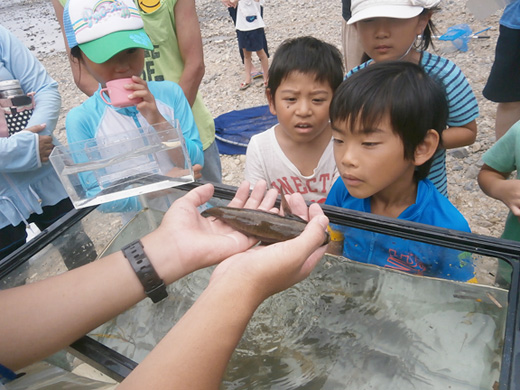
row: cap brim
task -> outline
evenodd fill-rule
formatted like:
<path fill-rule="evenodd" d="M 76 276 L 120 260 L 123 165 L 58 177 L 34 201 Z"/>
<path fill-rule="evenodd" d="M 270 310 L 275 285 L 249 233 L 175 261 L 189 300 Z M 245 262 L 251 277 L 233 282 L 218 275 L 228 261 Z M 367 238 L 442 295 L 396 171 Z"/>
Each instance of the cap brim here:
<path fill-rule="evenodd" d="M 141 48 L 151 50 L 153 49 L 153 45 L 148 36 L 144 31 L 144 29 L 133 30 L 117 31 L 100 38 L 84 43 L 78 45 L 84 54 L 92 61 L 96 63 L 101 63 L 105 62 L 118 53 L 131 48 Z"/>
<path fill-rule="evenodd" d="M 348 20 L 347 24 L 352 24 L 362 20 L 381 17 L 389 18 L 408 19 L 412 18 L 419 15 L 424 9 L 423 7 L 419 6 L 410 6 L 408 5 L 404 6 L 392 5 L 387 6 L 380 6 L 368 8 L 358 12 L 354 15 Z"/>

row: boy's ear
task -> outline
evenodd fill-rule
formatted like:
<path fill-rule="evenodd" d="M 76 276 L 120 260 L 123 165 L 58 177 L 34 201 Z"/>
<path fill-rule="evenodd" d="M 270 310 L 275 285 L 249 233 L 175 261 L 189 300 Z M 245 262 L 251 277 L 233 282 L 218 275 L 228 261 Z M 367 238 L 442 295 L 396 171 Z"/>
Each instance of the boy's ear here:
<path fill-rule="evenodd" d="M 433 156 L 436 151 L 439 144 L 440 139 L 439 134 L 435 129 L 429 129 L 424 139 L 416 148 L 414 154 L 414 164 L 417 166 L 423 165 L 426 162 Z"/>
<path fill-rule="evenodd" d="M 272 115 L 276 115 L 276 110 L 274 102 L 274 97 L 271 92 L 270 88 L 266 88 L 265 92 L 269 107 L 270 111 Z"/>

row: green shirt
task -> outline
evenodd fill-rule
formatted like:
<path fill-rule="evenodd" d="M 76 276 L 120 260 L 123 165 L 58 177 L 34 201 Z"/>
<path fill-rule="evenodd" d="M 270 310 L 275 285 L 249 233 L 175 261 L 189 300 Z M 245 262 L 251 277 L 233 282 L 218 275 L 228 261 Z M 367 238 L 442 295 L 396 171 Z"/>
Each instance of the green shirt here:
<path fill-rule="evenodd" d="M 520 172 L 518 169 L 518 164 L 520 161 L 520 120 L 508 130 L 505 135 L 498 140 L 482 157 L 482 159 L 486 165 L 502 173 L 508 173 L 516 170 L 516 179 L 520 179 Z M 520 241 L 520 221 L 516 216 L 509 212 L 506 222 L 502 238 L 518 241 Z"/>
<path fill-rule="evenodd" d="M 158 9 L 150 13 L 140 12 L 142 18 L 144 23 L 144 27 L 154 46 L 153 51 L 147 51 L 145 55 L 145 64 L 143 78 L 148 81 L 154 81 L 167 80 L 178 82 L 184 69 L 184 65 L 177 40 L 174 10 L 177 0 L 161 0 L 161 4 Z M 206 149 L 215 141 L 215 128 L 213 118 L 211 114 L 205 105 L 199 93 L 197 93 L 196 99 L 192 107 L 194 117 L 204 149 Z M 138 8 L 138 1 L 135 1 Z"/>

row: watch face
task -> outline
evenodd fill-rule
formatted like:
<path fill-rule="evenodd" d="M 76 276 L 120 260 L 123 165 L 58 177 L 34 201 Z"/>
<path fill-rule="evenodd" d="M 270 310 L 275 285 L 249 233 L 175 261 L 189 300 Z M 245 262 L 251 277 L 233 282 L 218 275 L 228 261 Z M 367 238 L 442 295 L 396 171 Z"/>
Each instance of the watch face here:
<path fill-rule="evenodd" d="M 139 0 L 138 4 L 139 4 L 141 10 L 145 13 L 150 13 L 156 11 L 161 5 L 161 0 Z"/>

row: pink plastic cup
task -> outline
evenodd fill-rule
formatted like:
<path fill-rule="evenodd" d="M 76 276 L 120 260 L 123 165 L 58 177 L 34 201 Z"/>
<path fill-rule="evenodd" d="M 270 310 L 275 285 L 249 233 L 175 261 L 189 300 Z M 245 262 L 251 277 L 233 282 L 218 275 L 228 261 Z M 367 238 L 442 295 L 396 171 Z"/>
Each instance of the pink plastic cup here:
<path fill-rule="evenodd" d="M 102 88 L 100 92 L 101 97 L 104 102 L 115 107 L 121 108 L 135 105 L 141 102 L 143 98 L 139 98 L 129 99 L 128 96 L 134 91 L 130 90 L 124 88 L 125 84 L 132 84 L 133 82 L 131 78 L 120 78 L 122 79 L 117 79 L 106 82 L 106 88 Z M 110 102 L 106 99 L 103 92 L 107 92 L 110 99 Z"/>

